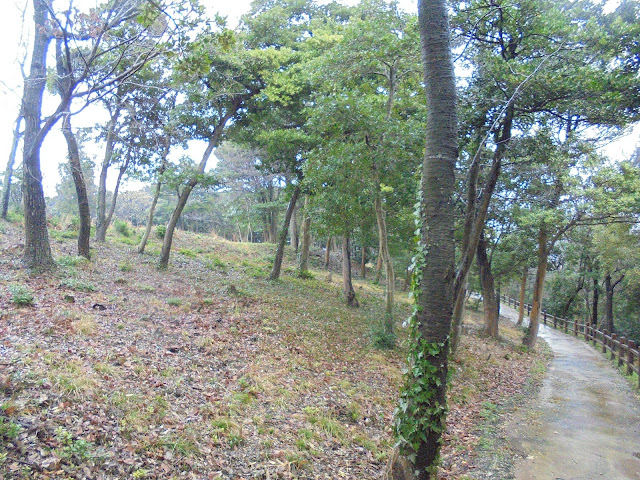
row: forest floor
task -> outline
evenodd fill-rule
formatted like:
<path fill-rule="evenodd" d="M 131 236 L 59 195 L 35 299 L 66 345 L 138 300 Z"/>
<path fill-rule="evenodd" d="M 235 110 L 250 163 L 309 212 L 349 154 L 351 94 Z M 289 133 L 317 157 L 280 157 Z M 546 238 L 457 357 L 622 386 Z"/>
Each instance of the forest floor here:
<path fill-rule="evenodd" d="M 360 308 L 347 308 L 342 302 L 339 275 L 312 268 L 313 278 L 298 278 L 293 266 L 294 252 L 288 249 L 281 281 L 267 281 L 275 246 L 230 242 L 211 236 L 177 232 L 169 270 L 156 269 L 160 240 L 154 239 L 143 256 L 134 252 L 139 232 L 123 235 L 111 230 L 106 244 L 95 244 L 91 262 L 76 257 L 73 233 L 59 227 L 50 229 L 57 267 L 52 273 L 35 275 L 20 268 L 23 241 L 21 225 L 0 221 L 0 479 L 179 479 L 380 479 L 393 446 L 390 426 L 401 383 L 407 337 L 400 324 L 411 308 L 405 295 L 398 292 L 398 346 L 392 350 L 375 349 L 371 334 L 381 322 L 382 288 L 362 278 L 355 281 Z M 523 402 L 543 372 L 548 358 L 543 347 L 531 352 L 520 348 L 521 332 L 505 321 L 498 341 L 480 336 L 481 315 L 477 311 L 467 310 L 465 336 L 453 364 L 450 406 L 441 473 L 443 479 L 508 478 L 513 456 L 497 426 L 502 413 Z"/>
<path fill-rule="evenodd" d="M 516 480 L 559 479 L 595 480 L 600 479 L 632 480 L 640 479 L 640 398 L 628 380 L 618 373 L 607 357 L 584 342 L 541 324 L 540 335 L 549 345 L 554 355 L 539 392 L 525 407 L 517 411 L 505 428 L 511 446 L 518 457 L 514 472 Z M 517 318 L 515 310 L 503 305 L 502 312 L 506 317 Z"/>

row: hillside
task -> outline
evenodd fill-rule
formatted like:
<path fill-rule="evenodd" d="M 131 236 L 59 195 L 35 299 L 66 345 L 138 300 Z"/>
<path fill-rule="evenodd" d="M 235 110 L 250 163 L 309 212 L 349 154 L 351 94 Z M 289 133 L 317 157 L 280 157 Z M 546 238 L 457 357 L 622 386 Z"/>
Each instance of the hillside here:
<path fill-rule="evenodd" d="M 361 308 L 351 309 L 342 304 L 339 277 L 314 268 L 310 280 L 295 277 L 294 252 L 288 250 L 283 278 L 275 283 L 266 280 L 275 246 L 268 244 L 233 243 L 214 237 L 177 232 L 170 268 L 162 272 L 155 267 L 159 244 L 155 238 L 144 255 L 135 254 L 136 232 L 110 233 L 106 244 L 95 246 L 91 263 L 74 256 L 75 241 L 69 232 L 52 229 L 53 249 L 59 266 L 53 274 L 32 276 L 20 267 L 22 226 L 2 221 L 0 228 L 0 466 L 5 478 L 81 478 L 362 479 L 380 478 L 393 445 L 390 426 L 401 380 L 405 346 L 404 332 L 400 331 L 399 348 L 389 351 L 375 349 L 370 334 L 382 309 L 382 288 L 367 281 L 355 280 Z M 521 400 L 544 367 L 545 354 L 520 349 L 521 333 L 509 325 L 501 325 L 503 338 L 498 342 L 478 336 L 480 314 L 469 310 L 463 344 L 455 361 L 448 430 L 443 455 L 443 479 L 489 478 L 496 472 L 509 472 L 510 458 L 497 427 L 501 413 Z M 397 328 L 410 309 L 401 294 Z"/>

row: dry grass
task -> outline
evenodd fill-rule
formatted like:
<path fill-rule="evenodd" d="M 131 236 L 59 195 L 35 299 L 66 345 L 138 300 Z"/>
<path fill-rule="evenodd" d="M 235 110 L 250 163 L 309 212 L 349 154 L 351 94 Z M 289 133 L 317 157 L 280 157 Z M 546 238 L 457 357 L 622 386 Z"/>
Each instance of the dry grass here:
<path fill-rule="evenodd" d="M 19 241 L 18 226 L 3 223 L 7 234 L 0 239 L 0 250 L 6 252 L 0 264 L 0 291 L 19 280 L 35 293 L 35 308 L 17 309 L 0 296 L 3 335 L 0 382 L 0 404 L 9 402 L 17 408 L 11 420 L 21 427 L 17 442 L 0 442 L 0 461 L 10 478 L 200 478 L 380 479 L 393 442 L 389 433 L 405 356 L 405 332 L 399 330 L 399 347 L 392 351 L 377 351 L 371 344 L 371 328 L 381 316 L 383 289 L 368 282 L 356 281 L 356 290 L 362 306 L 358 310 L 343 306 L 339 284 L 325 282 L 326 272 L 312 268 L 313 279 L 295 277 L 294 253 L 288 249 L 283 277 L 277 282 L 266 281 L 274 246 L 229 242 L 216 237 L 178 232 L 175 251 L 168 271 L 156 270 L 154 254 L 136 255 L 134 241 L 111 232 L 107 244 L 97 246 L 91 263 L 73 257 L 74 239 L 57 239 L 53 246 L 60 261 L 56 273 L 32 278 L 17 268 L 20 251 L 10 248 Z M 482 402 L 500 403 L 503 396 L 513 395 L 506 378 L 528 373 L 520 367 L 534 358 L 533 354 L 518 351 L 508 332 L 500 343 L 479 337 L 471 327 L 456 361 L 443 473 L 448 479 L 464 473 L 459 458 L 471 465 L 470 454 L 481 436 L 474 432 L 481 421 Z M 406 317 L 410 305 L 400 294 L 396 325 Z M 160 243 L 153 238 L 148 252 L 157 252 Z M 91 284 L 96 291 L 71 288 Z M 96 303 L 106 306 L 105 310 L 92 309 Z M 78 454 L 64 455 L 75 448 Z"/>

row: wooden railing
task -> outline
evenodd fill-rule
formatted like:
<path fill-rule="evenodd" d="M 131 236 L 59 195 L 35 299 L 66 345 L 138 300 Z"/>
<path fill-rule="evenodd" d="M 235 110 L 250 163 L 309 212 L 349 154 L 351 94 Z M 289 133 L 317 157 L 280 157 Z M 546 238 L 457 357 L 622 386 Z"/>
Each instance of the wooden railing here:
<path fill-rule="evenodd" d="M 542 321 L 544 324 L 563 331 L 567 334 L 571 334 L 577 338 L 582 338 L 595 347 L 600 346 L 604 354 L 609 356 L 612 361 L 616 361 L 618 368 L 623 367 L 625 374 L 631 376 L 634 372 L 638 374 L 638 388 L 640 388 L 640 349 L 635 341 L 626 339 L 625 337 L 618 337 L 615 333 L 611 333 L 606 330 L 598 330 L 596 326 L 587 321 L 584 323 L 574 320 L 566 319 L 547 314 L 544 310 L 542 313 Z M 519 308 L 520 304 L 518 300 L 511 298 L 506 295 L 501 295 L 501 300 L 514 308 Z M 531 305 L 525 303 L 524 306 L 527 316 L 531 311 Z"/>

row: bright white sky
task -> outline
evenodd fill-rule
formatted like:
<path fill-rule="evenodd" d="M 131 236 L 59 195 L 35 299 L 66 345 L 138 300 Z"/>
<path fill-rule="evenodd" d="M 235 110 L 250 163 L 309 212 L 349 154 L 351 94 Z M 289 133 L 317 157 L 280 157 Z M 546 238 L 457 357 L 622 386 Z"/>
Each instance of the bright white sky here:
<path fill-rule="evenodd" d="M 0 71 L 0 146 L 0 172 L 4 171 L 10 150 L 14 122 L 18 112 L 22 89 L 22 80 L 18 61 L 25 53 L 18 48 L 18 40 L 22 34 L 22 24 L 21 11 L 26 3 L 31 7 L 32 0 L 3 0 L 3 13 L 0 17 L 0 29 L 5 39 L 16 39 L 15 43 L 5 42 L 5 48 L 0 49 L 0 65 L 4 65 Z M 57 124 L 46 140 L 41 152 L 41 162 L 45 192 L 46 196 L 54 196 L 56 183 L 58 182 L 58 163 L 66 161 L 67 152 L 65 143 Z M 211 15 L 217 11 L 229 17 L 232 26 L 242 14 L 248 11 L 251 0 L 201 0 Z M 605 148 L 605 152 L 614 160 L 626 159 L 640 143 L 640 126 L 636 125 L 635 129 L 623 138 Z M 74 127 L 90 126 L 95 123 L 101 112 L 94 110 L 74 119 Z M 195 159 L 199 159 L 206 146 L 194 144 L 188 153 Z M 417 0 L 400 0 L 400 6 L 407 11 L 416 11 Z M 33 28 L 32 15 L 29 11 L 26 17 L 26 36 L 31 37 Z M 75 0 L 74 5 L 80 7 L 91 6 L 101 2 L 97 0 Z M 49 99 L 45 104 L 45 115 L 56 107 L 56 99 Z M 97 164 L 101 155 L 101 145 L 97 145 L 95 149 L 87 149 L 90 154 L 95 156 Z M 347 4 L 355 4 L 358 0 L 342 0 Z M 140 185 L 131 184 L 129 188 L 138 189 Z M 21 160 L 21 151 L 17 159 L 18 164 Z M 61 4 L 66 0 L 55 0 Z"/>

